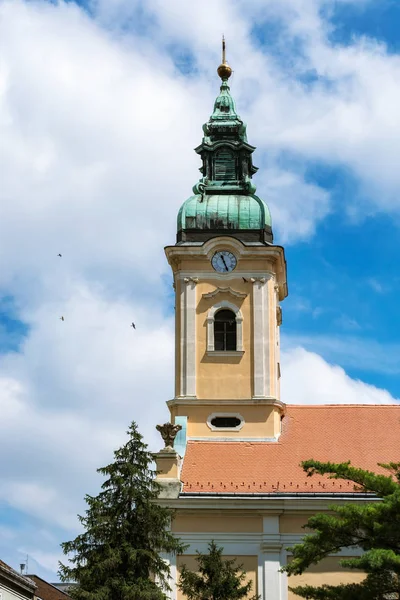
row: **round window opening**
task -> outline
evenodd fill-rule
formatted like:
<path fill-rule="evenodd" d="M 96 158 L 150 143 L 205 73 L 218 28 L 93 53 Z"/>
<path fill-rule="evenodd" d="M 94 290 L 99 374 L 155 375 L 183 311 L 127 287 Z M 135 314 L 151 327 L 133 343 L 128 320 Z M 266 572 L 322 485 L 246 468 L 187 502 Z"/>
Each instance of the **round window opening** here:
<path fill-rule="evenodd" d="M 216 416 L 218 417 L 214 417 L 211 421 L 211 425 L 216 428 L 228 428 L 230 429 L 239 427 L 242 421 L 237 417 L 231 416 L 233 417 L 227 416 Z"/>

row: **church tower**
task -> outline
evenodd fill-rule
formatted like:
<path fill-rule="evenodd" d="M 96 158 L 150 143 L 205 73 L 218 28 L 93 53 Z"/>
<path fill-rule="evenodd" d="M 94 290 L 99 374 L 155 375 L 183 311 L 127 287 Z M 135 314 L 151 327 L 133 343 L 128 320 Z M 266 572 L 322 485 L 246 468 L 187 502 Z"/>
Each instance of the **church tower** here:
<path fill-rule="evenodd" d="M 175 510 L 170 530 L 187 546 L 183 556 L 163 556 L 169 561 L 171 574 L 170 600 L 186 600 L 179 589 L 179 571 L 185 563 L 190 570 L 197 570 L 196 552 L 207 553 L 209 541 L 213 540 L 222 548 L 224 556 L 237 559 L 262 600 L 296 600 L 289 587 L 298 584 L 349 583 L 358 581 L 359 574 L 341 570 L 338 555 L 332 554 L 304 575 L 288 577 L 281 569 L 290 559 L 290 548 L 301 541 L 308 516 L 321 511 L 329 511 L 333 500 L 343 503 L 363 502 L 362 496 L 342 482 L 323 476 L 307 478 L 300 463 L 311 458 L 324 462 L 350 462 L 375 472 L 378 455 L 381 462 L 390 462 L 397 451 L 400 432 L 399 406 L 325 405 L 285 405 L 280 398 L 280 348 L 281 302 L 287 296 L 286 265 L 283 248 L 274 244 L 269 208 L 257 194 L 253 177 L 257 171 L 252 158 L 255 148 L 247 142 L 246 126 L 237 113 L 228 83 L 232 70 L 226 62 L 223 43 L 223 60 L 218 69 L 221 84 L 212 115 L 203 127 L 203 140 L 196 150 L 202 159 L 201 177 L 194 187 L 192 196 L 183 203 L 178 215 L 176 244 L 165 249 L 173 273 L 176 301 L 175 394 L 167 403 L 171 415 L 169 424 L 157 425 L 166 447 L 155 455 L 160 486 L 159 503 Z"/>
<path fill-rule="evenodd" d="M 166 447 L 155 455 L 160 491 L 158 502 L 175 510 L 170 530 L 187 546 L 182 556 L 163 556 L 170 563 L 171 581 L 170 600 L 186 600 L 179 588 L 179 573 L 184 563 L 189 570 L 197 571 L 196 552 L 207 553 L 211 539 L 222 549 L 224 557 L 236 559 L 246 573 L 245 577 L 262 600 L 293 600 L 297 598 L 290 588 L 299 585 L 357 583 L 364 577 L 363 573 L 342 569 L 339 560 L 361 552 L 356 548 L 343 549 L 339 557 L 335 551 L 302 574 L 288 577 L 282 569 L 290 560 L 291 548 L 302 540 L 308 517 L 318 512 L 330 512 L 332 503 L 351 504 L 365 501 L 364 495 L 344 481 L 322 475 L 307 477 L 300 464 L 307 459 L 338 463 L 350 461 L 361 468 L 376 472 L 376 461 L 389 463 L 397 453 L 400 434 L 400 405 L 311 405 L 283 404 L 280 398 L 280 348 L 281 302 L 287 296 L 286 265 L 283 248 L 274 244 L 269 208 L 257 195 L 253 177 L 257 171 L 252 158 L 255 148 L 247 142 L 246 126 L 237 113 L 228 83 L 232 70 L 226 62 L 223 42 L 223 60 L 218 69 L 221 84 L 212 115 L 203 127 L 203 140 L 196 150 L 202 159 L 201 178 L 179 211 L 176 244 L 165 249 L 173 273 L 176 301 L 175 395 L 167 402 L 171 415 L 170 422 L 158 427 Z"/>
<path fill-rule="evenodd" d="M 257 195 L 253 176 L 257 171 L 252 156 L 255 149 L 247 140 L 246 125 L 237 113 L 228 82 L 232 71 L 225 59 L 225 44 L 223 40 L 223 60 L 217 71 L 221 81 L 220 92 L 215 101 L 213 113 L 203 128 L 203 140 L 195 150 L 202 159 L 201 178 L 193 187 L 193 195 L 183 203 L 178 215 L 176 245 L 166 247 L 166 255 L 173 272 L 176 302 L 175 397 L 167 403 L 171 413 L 171 422 L 182 426 L 175 445 L 180 455 L 184 457 L 187 440 L 250 440 L 277 441 L 284 407 L 280 400 L 279 327 L 281 323 L 280 302 L 287 296 L 286 267 L 283 247 L 274 245 L 269 208 Z"/>

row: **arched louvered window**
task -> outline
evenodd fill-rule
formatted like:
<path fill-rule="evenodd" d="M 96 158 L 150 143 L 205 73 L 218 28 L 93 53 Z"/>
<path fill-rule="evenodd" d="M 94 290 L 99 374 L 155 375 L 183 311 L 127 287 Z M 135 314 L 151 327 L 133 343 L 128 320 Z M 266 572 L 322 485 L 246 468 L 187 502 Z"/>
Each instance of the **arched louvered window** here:
<path fill-rule="evenodd" d="M 228 149 L 224 148 L 217 151 L 215 155 L 214 166 L 214 179 L 218 181 L 235 180 L 236 178 L 236 171 L 235 156 L 233 152 Z"/>
<path fill-rule="evenodd" d="M 236 315 L 230 310 L 224 310 L 222 309 L 217 312 L 214 319 L 214 347 L 216 351 L 235 351 L 237 347 Z"/>
<path fill-rule="evenodd" d="M 240 310 L 236 305 L 224 300 L 215 305 L 209 309 L 207 317 L 207 352 L 224 354 L 226 352 L 243 353 L 243 317 Z"/>

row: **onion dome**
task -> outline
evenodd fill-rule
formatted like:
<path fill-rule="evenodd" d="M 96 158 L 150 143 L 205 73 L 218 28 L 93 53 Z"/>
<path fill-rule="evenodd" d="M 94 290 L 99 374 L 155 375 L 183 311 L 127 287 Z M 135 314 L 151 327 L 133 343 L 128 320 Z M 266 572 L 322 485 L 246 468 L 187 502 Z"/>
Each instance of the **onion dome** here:
<path fill-rule="evenodd" d="M 260 232 L 268 234 L 272 240 L 271 217 L 268 206 L 256 195 L 227 194 L 213 194 L 204 199 L 200 193 L 190 197 L 182 206 L 178 214 L 178 234 L 186 231 L 186 239 L 207 239 L 220 235 L 227 234 L 245 241 L 260 241 Z M 204 232 L 204 235 L 192 236 L 198 232 Z"/>

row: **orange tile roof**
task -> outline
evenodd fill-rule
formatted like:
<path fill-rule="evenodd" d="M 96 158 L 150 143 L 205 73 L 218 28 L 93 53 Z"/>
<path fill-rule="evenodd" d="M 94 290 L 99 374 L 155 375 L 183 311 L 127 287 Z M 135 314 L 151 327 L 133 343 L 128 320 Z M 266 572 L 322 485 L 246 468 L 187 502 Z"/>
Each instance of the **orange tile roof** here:
<path fill-rule="evenodd" d="M 352 461 L 352 465 L 377 472 L 383 470 L 376 466 L 378 462 L 400 461 L 400 405 L 288 405 L 282 424 L 282 433 L 277 443 L 253 442 L 189 441 L 184 459 L 181 479 L 184 485 L 183 492 L 238 493 L 354 493 L 353 484 L 339 480 L 331 480 L 324 476 L 307 477 L 298 463 L 307 459 L 336 462 Z"/>

